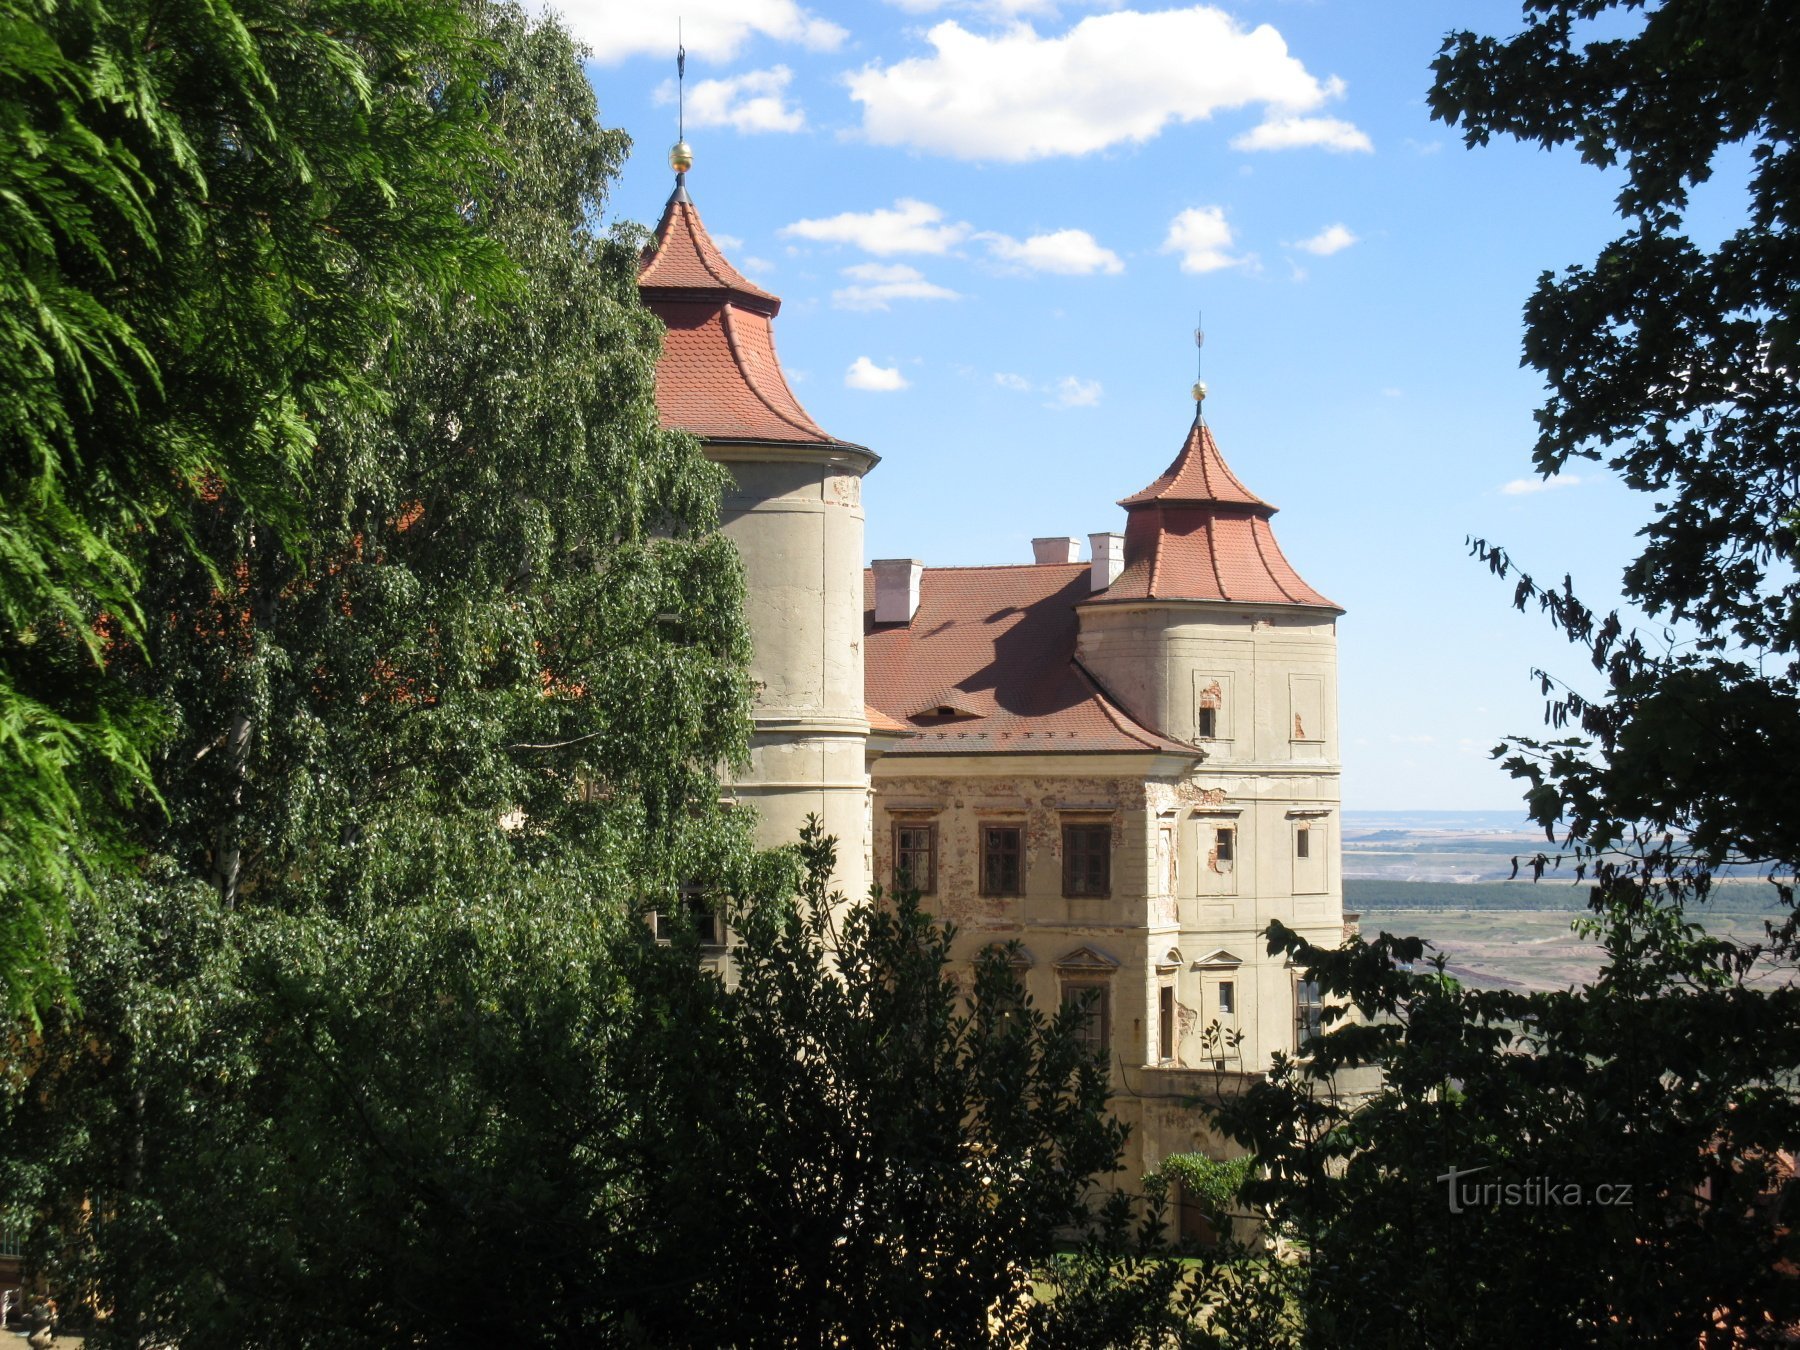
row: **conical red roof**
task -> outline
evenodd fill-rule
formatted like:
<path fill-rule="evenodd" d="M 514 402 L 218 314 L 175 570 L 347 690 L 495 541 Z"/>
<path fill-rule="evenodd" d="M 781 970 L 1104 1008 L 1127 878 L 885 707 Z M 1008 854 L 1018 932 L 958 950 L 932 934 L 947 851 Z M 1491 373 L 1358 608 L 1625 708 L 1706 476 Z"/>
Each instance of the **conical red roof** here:
<path fill-rule="evenodd" d="M 1249 491 L 1226 464 L 1209 427 L 1197 415 L 1186 441 L 1174 460 L 1159 478 L 1139 492 L 1122 500 L 1119 504 L 1128 507 L 1151 502 L 1226 503 L 1264 508 L 1271 515 L 1276 509 Z"/>
<path fill-rule="evenodd" d="M 776 356 L 771 320 L 780 309 L 780 298 L 750 282 L 733 266 L 708 235 L 680 180 L 657 227 L 654 246 L 646 250 L 639 271 L 640 296 L 667 326 L 663 351 L 657 367 L 656 396 L 661 424 L 714 441 L 765 442 L 829 446 L 849 445 L 823 431 L 795 398 Z"/>
<path fill-rule="evenodd" d="M 1251 492 L 1229 469 L 1209 428 L 1198 415 L 1176 459 L 1154 483 L 1120 502 L 1128 511 L 1122 572 L 1097 601 L 1198 600 L 1342 608 L 1304 582 L 1281 552 L 1269 521 L 1277 509 Z"/>

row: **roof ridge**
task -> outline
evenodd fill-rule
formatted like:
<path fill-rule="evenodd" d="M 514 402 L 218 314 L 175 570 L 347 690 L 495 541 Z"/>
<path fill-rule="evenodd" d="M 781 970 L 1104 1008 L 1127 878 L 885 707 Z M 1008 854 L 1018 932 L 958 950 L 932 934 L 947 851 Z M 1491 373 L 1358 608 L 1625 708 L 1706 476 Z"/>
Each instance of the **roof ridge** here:
<path fill-rule="evenodd" d="M 722 324 L 729 349 L 746 385 L 758 399 L 777 419 L 799 431 L 826 435 L 821 427 L 804 425 L 777 407 L 763 390 L 744 359 L 737 336 L 733 319 L 734 306 L 727 302 L 721 307 Z M 789 388 L 789 399 L 798 405 Z"/>

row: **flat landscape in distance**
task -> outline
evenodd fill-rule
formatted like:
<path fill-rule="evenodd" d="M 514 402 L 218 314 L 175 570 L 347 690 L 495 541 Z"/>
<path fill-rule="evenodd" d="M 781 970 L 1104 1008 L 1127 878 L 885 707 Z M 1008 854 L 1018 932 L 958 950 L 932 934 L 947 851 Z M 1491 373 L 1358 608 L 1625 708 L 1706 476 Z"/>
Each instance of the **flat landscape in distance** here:
<path fill-rule="evenodd" d="M 1600 964 L 1597 944 L 1573 931 L 1573 922 L 1587 913 L 1588 887 L 1576 881 L 1571 866 L 1547 871 L 1541 881 L 1510 881 L 1513 857 L 1519 857 L 1522 875 L 1529 876 L 1526 860 L 1547 846 L 1540 831 L 1515 812 L 1382 812 L 1346 810 L 1343 814 L 1344 909 L 1360 914 L 1365 936 L 1383 931 L 1423 937 L 1447 958 L 1449 972 L 1473 986 L 1530 990 L 1563 988 L 1591 979 Z M 1692 916 L 1712 934 L 1744 944 L 1762 939 L 1767 921 L 1785 918 L 1774 888 L 1757 877 L 1739 877 L 1719 884 L 1703 912 Z M 1791 980 L 1791 970 L 1757 975 L 1757 981 Z"/>

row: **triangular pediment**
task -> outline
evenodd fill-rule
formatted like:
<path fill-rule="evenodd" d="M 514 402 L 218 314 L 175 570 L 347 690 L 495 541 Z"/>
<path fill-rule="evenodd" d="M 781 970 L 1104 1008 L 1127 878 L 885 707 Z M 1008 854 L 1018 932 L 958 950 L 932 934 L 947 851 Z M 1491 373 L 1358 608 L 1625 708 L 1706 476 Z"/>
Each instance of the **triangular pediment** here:
<path fill-rule="evenodd" d="M 1194 963 L 1195 968 L 1210 968 L 1235 967 L 1243 964 L 1242 958 L 1223 948 L 1218 948 L 1197 959 Z"/>
<path fill-rule="evenodd" d="M 1060 957 L 1054 964 L 1058 971 L 1081 971 L 1109 973 L 1119 968 L 1120 964 L 1118 960 L 1091 946 L 1082 946 Z"/>

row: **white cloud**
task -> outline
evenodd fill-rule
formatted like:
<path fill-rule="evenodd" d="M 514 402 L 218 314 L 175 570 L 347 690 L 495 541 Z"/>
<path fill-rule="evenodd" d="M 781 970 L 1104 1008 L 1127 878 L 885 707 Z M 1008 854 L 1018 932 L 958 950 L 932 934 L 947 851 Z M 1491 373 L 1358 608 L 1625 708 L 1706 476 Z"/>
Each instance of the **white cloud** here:
<path fill-rule="evenodd" d="M 1290 116 L 1267 121 L 1233 139 L 1231 147 L 1241 151 L 1264 151 L 1306 148 L 1321 148 L 1336 152 L 1371 152 L 1373 147 L 1367 135 L 1351 123 L 1335 118 Z"/>
<path fill-rule="evenodd" d="M 1054 14 L 1057 8 L 1057 0 L 888 0 L 895 6 L 907 12 L 917 14 L 932 13 L 951 8 L 977 11 L 990 16 L 1013 18 L 1023 14 Z"/>
<path fill-rule="evenodd" d="M 1246 264 L 1252 260 L 1250 256 L 1234 256 L 1228 252 L 1234 240 L 1222 207 L 1210 206 L 1185 209 L 1172 220 L 1162 248 L 1163 253 L 1174 252 L 1181 254 L 1180 268 L 1184 272 L 1200 274 Z"/>
<path fill-rule="evenodd" d="M 800 220 L 781 229 L 781 235 L 829 243 L 848 243 L 880 257 L 901 253 L 944 254 L 968 236 L 971 227 L 962 223 L 945 223 L 942 209 L 917 199 L 899 198 L 893 207 L 863 212 L 846 212 L 829 218 Z"/>
<path fill-rule="evenodd" d="M 848 35 L 845 29 L 802 8 L 795 0 L 683 0 L 679 8 L 681 42 L 692 57 L 715 61 L 733 60 L 748 40 L 758 36 L 815 50 L 836 50 Z M 676 6 L 648 4 L 641 0 L 532 0 L 532 12 L 559 11 L 570 30 L 593 50 L 594 59 L 606 65 L 634 56 L 656 56 L 673 62 L 677 40 Z"/>
<path fill-rule="evenodd" d="M 851 95 L 863 107 L 863 132 L 877 144 L 909 146 L 966 159 L 1016 161 L 1089 153 L 1125 142 L 1147 142 L 1172 123 L 1206 120 L 1219 111 L 1260 105 L 1268 122 L 1295 120 L 1343 93 L 1341 81 L 1317 79 L 1290 53 L 1279 31 L 1266 24 L 1247 30 L 1218 7 L 1195 5 L 1158 12 L 1119 11 L 1085 18 L 1060 36 L 1042 36 L 1022 21 L 992 34 L 970 32 L 952 19 L 937 24 L 925 35 L 934 52 L 884 66 L 874 62 L 847 77 Z"/>
<path fill-rule="evenodd" d="M 880 367 L 866 356 L 858 356 L 846 371 L 844 383 L 847 388 L 873 392 L 890 392 L 902 390 L 910 386 L 898 367 Z"/>
<path fill-rule="evenodd" d="M 742 258 L 741 265 L 745 270 L 759 274 L 769 274 L 776 270 L 775 264 L 769 260 L 756 256 L 746 256 Z"/>
<path fill-rule="evenodd" d="M 736 76 L 696 82 L 686 91 L 686 122 L 697 127 L 727 126 L 743 133 L 770 132 L 797 132 L 806 126 L 803 110 L 787 102 L 787 90 L 793 76 L 789 67 L 779 65 L 768 69 L 748 71 Z M 677 92 L 674 80 L 662 84 L 655 93 L 657 103 L 670 104 L 676 102 Z"/>
<path fill-rule="evenodd" d="M 715 243 L 723 250 L 729 253 L 741 249 L 744 245 L 744 240 L 737 236 L 725 233 L 714 232 L 711 236 Z"/>
<path fill-rule="evenodd" d="M 856 283 L 833 291 L 833 303 L 842 308 L 860 310 L 886 310 L 893 300 L 942 299 L 959 299 L 958 293 L 928 280 L 915 268 L 902 264 L 863 263 L 844 268 L 842 273 Z"/>
<path fill-rule="evenodd" d="M 1548 478 L 1524 478 L 1512 480 L 1501 487 L 1500 492 L 1506 495 L 1528 495 L 1552 489 L 1579 485 L 1582 480 L 1578 475 L 1564 474 Z"/>
<path fill-rule="evenodd" d="M 1097 406 L 1104 390 L 1098 380 L 1089 380 L 1071 375 L 1062 377 L 1050 388 L 1055 396 L 1053 401 L 1046 405 L 1055 409 Z"/>
<path fill-rule="evenodd" d="M 1030 392 L 1033 386 L 1030 380 L 1016 373 L 1002 372 L 996 372 L 993 376 L 994 383 L 1005 389 L 1015 392 Z"/>
<path fill-rule="evenodd" d="M 1296 243 L 1295 247 L 1318 256 L 1330 256 L 1361 241 L 1344 224 L 1331 224 L 1314 236 Z"/>
<path fill-rule="evenodd" d="M 1031 270 L 1067 275 L 1116 274 L 1124 272 L 1124 264 L 1115 252 L 1099 244 L 1089 232 L 1078 229 L 1063 229 L 1029 237 L 1022 241 L 1000 233 L 984 232 L 974 236 L 987 244 L 995 257 L 1003 262 Z"/>

